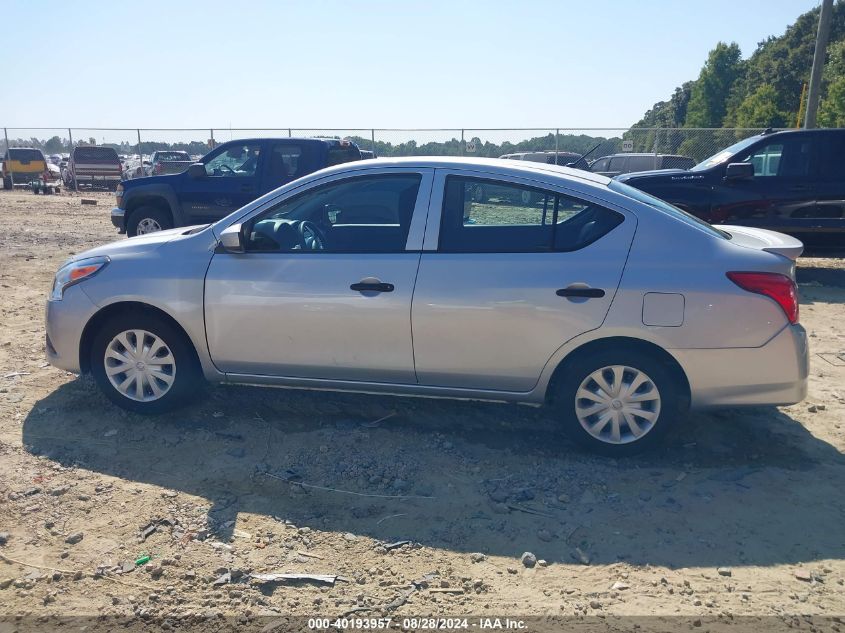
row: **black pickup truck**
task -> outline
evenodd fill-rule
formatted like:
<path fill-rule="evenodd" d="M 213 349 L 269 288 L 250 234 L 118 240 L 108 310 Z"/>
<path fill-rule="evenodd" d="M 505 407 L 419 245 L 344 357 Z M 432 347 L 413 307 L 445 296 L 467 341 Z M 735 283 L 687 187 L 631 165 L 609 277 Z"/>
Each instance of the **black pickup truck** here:
<path fill-rule="evenodd" d="M 121 232 L 133 236 L 176 227 L 208 223 L 218 220 L 264 194 L 300 177 L 329 166 L 361 159 L 361 152 L 355 144 L 345 140 L 304 138 L 259 138 L 229 141 L 217 147 L 182 173 L 145 177 L 124 181 L 117 188 L 117 205 L 111 212 L 112 223 Z"/>
<path fill-rule="evenodd" d="M 774 132 L 768 131 L 737 142 L 687 170 L 676 169 L 628 173 L 615 177 L 620 181 L 663 199 L 713 224 L 743 225 L 774 230 L 796 236 L 808 245 L 839 247 L 845 246 L 845 129 L 813 129 Z"/>

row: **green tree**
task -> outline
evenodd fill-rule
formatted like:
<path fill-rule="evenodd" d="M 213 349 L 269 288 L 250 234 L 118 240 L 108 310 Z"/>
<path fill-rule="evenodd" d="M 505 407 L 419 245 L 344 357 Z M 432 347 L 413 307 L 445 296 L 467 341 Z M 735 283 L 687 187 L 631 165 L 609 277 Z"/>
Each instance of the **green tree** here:
<path fill-rule="evenodd" d="M 828 88 L 827 94 L 820 104 L 818 114 L 818 124 L 822 127 L 845 127 L 845 74 L 831 82 Z"/>
<path fill-rule="evenodd" d="M 741 51 L 736 43 L 727 44 L 720 41 L 715 48 L 709 53 L 708 58 L 697 80 L 692 87 L 689 102 L 687 107 L 685 125 L 689 127 L 721 127 L 725 118 L 728 98 L 735 83 L 742 73 Z"/>
<path fill-rule="evenodd" d="M 756 91 L 749 95 L 741 102 L 733 116 L 733 123 L 736 127 L 751 128 L 784 127 L 788 125 L 787 114 L 779 109 L 777 104 L 778 96 L 774 87 L 770 85 L 762 85 Z"/>

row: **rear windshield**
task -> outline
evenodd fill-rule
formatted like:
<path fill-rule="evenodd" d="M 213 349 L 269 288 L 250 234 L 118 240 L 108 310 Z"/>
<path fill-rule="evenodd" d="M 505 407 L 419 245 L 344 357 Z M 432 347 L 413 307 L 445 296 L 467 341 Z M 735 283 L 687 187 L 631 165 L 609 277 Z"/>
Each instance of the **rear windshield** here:
<path fill-rule="evenodd" d="M 13 160 L 24 162 L 39 161 L 44 161 L 44 156 L 40 150 L 31 148 L 10 148 L 11 158 Z"/>
<path fill-rule="evenodd" d="M 704 231 L 714 236 L 724 239 L 731 239 L 729 234 L 714 227 L 706 221 L 702 220 L 691 214 L 660 199 L 650 195 L 640 190 L 616 180 L 612 180 L 609 184 L 609 188 L 619 193 L 674 217 L 679 220 L 689 225 Z"/>
<path fill-rule="evenodd" d="M 119 160 L 117 153 L 113 148 L 103 147 L 78 147 L 74 149 L 74 160 L 78 162 L 102 162 L 117 163 Z"/>
<path fill-rule="evenodd" d="M 361 160 L 361 155 L 359 149 L 353 145 L 344 146 L 338 145 L 336 146 L 330 146 L 328 150 L 328 166 L 331 166 L 353 161 Z"/>
<path fill-rule="evenodd" d="M 157 152 L 156 159 L 160 161 L 191 161 L 190 156 L 185 152 L 173 151 L 168 152 Z"/>

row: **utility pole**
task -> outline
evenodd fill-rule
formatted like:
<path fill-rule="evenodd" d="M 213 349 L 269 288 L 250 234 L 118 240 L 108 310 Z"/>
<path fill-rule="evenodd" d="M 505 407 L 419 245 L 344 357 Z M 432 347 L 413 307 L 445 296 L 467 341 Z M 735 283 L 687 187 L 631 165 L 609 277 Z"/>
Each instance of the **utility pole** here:
<path fill-rule="evenodd" d="M 820 94 L 819 95 L 823 67 L 825 62 L 827 42 L 829 37 L 833 0 L 822 0 L 816 41 L 812 67 L 804 126 L 806 128 L 815 128 Z"/>

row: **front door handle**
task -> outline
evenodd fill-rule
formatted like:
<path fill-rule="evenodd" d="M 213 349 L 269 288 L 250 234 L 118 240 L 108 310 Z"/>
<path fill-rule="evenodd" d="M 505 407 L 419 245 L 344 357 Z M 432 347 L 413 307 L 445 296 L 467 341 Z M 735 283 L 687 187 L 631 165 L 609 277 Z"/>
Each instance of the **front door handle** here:
<path fill-rule="evenodd" d="M 586 287 L 567 287 L 556 291 L 557 296 L 565 297 L 588 298 L 600 298 L 605 296 L 605 292 L 603 289 Z"/>
<path fill-rule="evenodd" d="M 359 292 L 392 292 L 394 289 L 394 285 L 389 283 L 377 282 L 369 282 L 361 281 L 363 282 L 353 283 L 350 287 L 351 290 Z"/>

